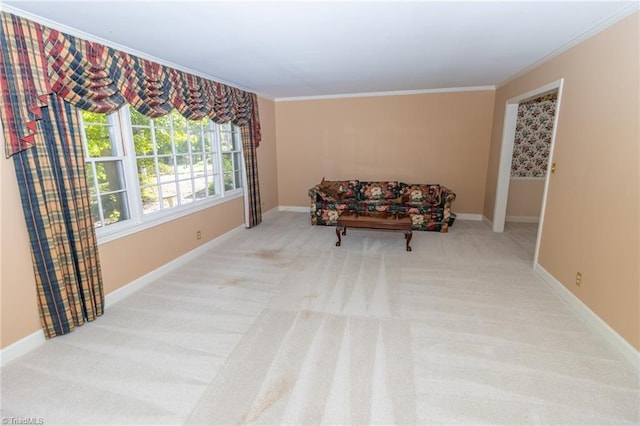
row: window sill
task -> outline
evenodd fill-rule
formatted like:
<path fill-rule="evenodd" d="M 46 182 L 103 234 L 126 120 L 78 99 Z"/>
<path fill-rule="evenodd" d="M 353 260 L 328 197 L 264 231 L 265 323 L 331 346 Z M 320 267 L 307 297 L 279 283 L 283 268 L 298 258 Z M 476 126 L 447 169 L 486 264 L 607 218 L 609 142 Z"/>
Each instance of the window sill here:
<path fill-rule="evenodd" d="M 176 208 L 168 212 L 159 212 L 150 214 L 143 219 L 143 221 L 136 222 L 132 219 L 121 223 L 111 225 L 103 229 L 96 230 L 98 246 L 136 233 L 180 218 L 227 202 L 244 196 L 242 188 L 229 192 L 223 197 L 211 200 L 194 203 Z"/>

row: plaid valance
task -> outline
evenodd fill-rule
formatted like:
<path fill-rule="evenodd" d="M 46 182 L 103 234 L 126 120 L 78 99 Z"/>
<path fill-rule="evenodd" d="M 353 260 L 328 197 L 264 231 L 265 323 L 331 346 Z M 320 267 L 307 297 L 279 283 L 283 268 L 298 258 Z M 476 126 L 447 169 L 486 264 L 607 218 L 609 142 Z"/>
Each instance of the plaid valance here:
<path fill-rule="evenodd" d="M 206 116 L 219 123 L 230 121 L 240 126 L 248 126 L 252 146 L 257 147 L 261 139 L 257 100 L 257 95 L 233 87 L 184 72 L 116 50 L 109 47 L 72 36 L 6 12 L 0 12 L 2 23 L 0 59 L 0 87 L 2 94 L 0 113 L 4 125 L 6 158 L 43 141 L 39 122 L 42 116 L 41 108 L 46 105 L 47 95 L 53 92 L 68 102 L 80 108 L 94 112 L 109 113 L 127 103 L 144 115 L 154 118 L 167 114 L 174 108 L 187 118 L 196 120 Z"/>

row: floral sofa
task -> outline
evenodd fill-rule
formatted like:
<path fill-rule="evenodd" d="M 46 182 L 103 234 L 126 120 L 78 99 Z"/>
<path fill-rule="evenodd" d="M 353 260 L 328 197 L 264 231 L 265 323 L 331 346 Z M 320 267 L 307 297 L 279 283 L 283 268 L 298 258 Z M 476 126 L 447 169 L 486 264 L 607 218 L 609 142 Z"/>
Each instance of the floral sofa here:
<path fill-rule="evenodd" d="M 309 190 L 309 195 L 311 199 L 311 225 L 335 225 L 340 214 L 344 212 L 353 212 L 363 214 L 394 214 L 411 216 L 413 230 L 448 232 L 448 227 L 452 225 L 456 217 L 451 211 L 451 204 L 457 196 L 452 191 L 442 185 L 434 184 L 407 184 L 402 182 L 390 181 L 369 182 L 356 180 L 338 181 L 328 181 L 324 180 Z"/>

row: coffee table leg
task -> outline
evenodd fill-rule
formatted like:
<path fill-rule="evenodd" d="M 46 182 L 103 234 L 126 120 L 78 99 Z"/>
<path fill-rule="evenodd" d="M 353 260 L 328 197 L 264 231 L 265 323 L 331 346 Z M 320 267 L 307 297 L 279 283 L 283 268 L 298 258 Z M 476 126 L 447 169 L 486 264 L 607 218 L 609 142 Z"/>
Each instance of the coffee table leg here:
<path fill-rule="evenodd" d="M 407 230 L 409 231 L 405 231 L 406 247 L 406 251 L 412 251 L 411 247 L 410 246 L 410 242 L 412 238 L 412 230 Z"/>
<path fill-rule="evenodd" d="M 338 241 L 337 241 L 335 245 L 339 247 L 341 246 L 341 233 L 342 227 L 338 226 L 336 228 L 336 233 Z"/>

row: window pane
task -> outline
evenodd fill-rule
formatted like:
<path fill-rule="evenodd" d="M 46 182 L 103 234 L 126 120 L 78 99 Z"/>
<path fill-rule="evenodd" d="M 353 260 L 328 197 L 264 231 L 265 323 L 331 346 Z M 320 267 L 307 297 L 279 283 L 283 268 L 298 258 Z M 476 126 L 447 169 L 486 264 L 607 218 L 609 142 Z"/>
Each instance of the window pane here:
<path fill-rule="evenodd" d="M 241 147 L 239 129 L 235 128 L 237 129 L 233 134 L 233 142 L 234 150 L 239 151 L 241 150 Z"/>
<path fill-rule="evenodd" d="M 188 155 L 178 155 L 174 158 L 176 158 L 177 170 L 179 178 L 180 179 L 186 178 L 185 177 L 185 173 L 190 176 L 190 156 Z"/>
<path fill-rule="evenodd" d="M 193 202 L 194 198 L 193 188 L 191 179 L 186 181 L 182 181 L 179 183 L 180 189 L 180 197 L 179 202 L 181 205 Z"/>
<path fill-rule="evenodd" d="M 174 110 L 170 114 L 174 130 L 186 130 L 187 126 L 187 121 L 178 111 Z"/>
<path fill-rule="evenodd" d="M 91 196 L 96 196 L 96 189 L 94 181 L 94 167 L 92 162 L 87 162 L 86 165 L 86 169 L 88 188 L 89 186 L 89 192 Z"/>
<path fill-rule="evenodd" d="M 99 191 L 102 193 L 116 191 L 124 189 L 124 179 L 122 171 L 122 161 L 118 160 L 112 161 L 95 162 L 98 181 Z"/>
<path fill-rule="evenodd" d="M 155 163 L 153 158 L 138 158 L 137 161 L 138 179 L 141 186 L 144 186 L 156 182 L 156 174 Z"/>
<path fill-rule="evenodd" d="M 224 187 L 226 191 L 235 189 L 233 179 L 233 174 L 231 173 L 225 173 L 224 176 Z"/>
<path fill-rule="evenodd" d="M 240 171 L 236 171 L 235 174 L 235 182 L 236 188 L 241 188 L 242 186 L 242 180 L 241 173 Z"/>
<path fill-rule="evenodd" d="M 174 141 L 175 145 L 176 153 L 189 153 L 189 148 L 188 143 L 187 134 L 185 129 L 174 129 Z"/>
<path fill-rule="evenodd" d="M 161 186 L 162 192 L 162 206 L 164 209 L 174 207 L 178 205 L 177 194 L 178 194 L 177 189 L 176 182 L 164 184 Z"/>
<path fill-rule="evenodd" d="M 105 195 L 101 196 L 102 207 L 104 214 L 105 225 L 106 225 L 128 219 L 128 215 L 126 214 L 127 208 L 125 193 L 121 192 Z"/>
<path fill-rule="evenodd" d="M 207 185 L 208 195 L 211 196 L 217 194 L 216 186 L 214 181 L 210 180 L 207 181 Z"/>
<path fill-rule="evenodd" d="M 200 178 L 198 178 L 194 179 L 194 183 L 196 191 L 195 194 L 195 198 L 198 199 L 202 199 L 206 197 L 207 195 L 207 187 L 206 182 L 204 177 Z"/>
<path fill-rule="evenodd" d="M 143 206 L 143 213 L 145 214 L 153 212 L 160 210 L 160 207 L 159 187 L 154 185 L 141 189 L 141 195 Z"/>
<path fill-rule="evenodd" d="M 233 154 L 233 159 L 234 163 L 233 165 L 235 170 L 240 170 L 242 162 L 241 161 L 241 153 L 237 152 Z"/>
<path fill-rule="evenodd" d="M 191 148 L 192 152 L 203 152 L 202 140 L 202 136 L 201 121 L 189 121 L 189 140 L 191 144 Z"/>
<path fill-rule="evenodd" d="M 155 127 L 155 134 L 156 150 L 158 155 L 170 155 L 173 153 L 172 148 L 171 133 L 169 128 L 161 128 Z"/>
<path fill-rule="evenodd" d="M 194 177 L 203 176 L 205 175 L 205 167 L 204 156 L 200 154 L 197 154 L 192 156 L 193 168 Z"/>
<path fill-rule="evenodd" d="M 170 126 L 170 115 L 168 114 L 154 119 L 153 118 L 154 126 L 157 128 L 161 128 L 161 127 L 165 128 L 169 128 Z"/>
<path fill-rule="evenodd" d="M 130 117 L 132 125 L 140 125 L 149 126 L 150 124 L 150 118 L 143 115 L 136 110 L 132 107 L 130 107 Z"/>
<path fill-rule="evenodd" d="M 221 146 L 222 152 L 228 152 L 232 150 L 233 148 L 232 137 L 231 133 L 221 131 L 220 134 Z"/>
<path fill-rule="evenodd" d="M 216 150 L 215 146 L 212 142 L 211 133 L 210 131 L 206 131 L 204 134 L 204 141 L 203 141 L 206 153 L 207 152 L 215 152 Z"/>
<path fill-rule="evenodd" d="M 225 122 L 227 123 L 219 124 L 221 132 L 227 132 L 227 133 L 231 132 L 231 127 L 232 123 L 230 122 Z"/>
<path fill-rule="evenodd" d="M 232 172 L 234 168 L 233 165 L 232 158 L 232 154 L 228 153 L 229 154 L 224 154 L 222 155 L 223 163 L 223 172 Z"/>
<path fill-rule="evenodd" d="M 90 157 L 116 156 L 117 154 L 114 146 L 112 146 L 110 131 L 111 126 L 105 125 L 94 125 L 85 123 L 85 132 L 87 140 L 88 153 Z"/>
<path fill-rule="evenodd" d="M 153 141 L 150 128 L 138 127 L 133 127 L 132 130 L 136 155 L 153 155 Z"/>
<path fill-rule="evenodd" d="M 172 157 L 158 157 L 158 167 L 160 175 L 160 181 L 174 180 L 175 178 L 174 172 L 173 161 Z"/>
<path fill-rule="evenodd" d="M 108 124 L 108 119 L 107 114 L 92 112 L 81 110 L 83 122 L 86 124 Z"/>
<path fill-rule="evenodd" d="M 93 195 L 90 197 L 91 209 L 92 216 L 94 227 L 97 228 L 103 226 L 100 217 L 99 206 L 97 200 L 97 196 Z M 95 189 L 94 192 L 95 194 Z"/>

